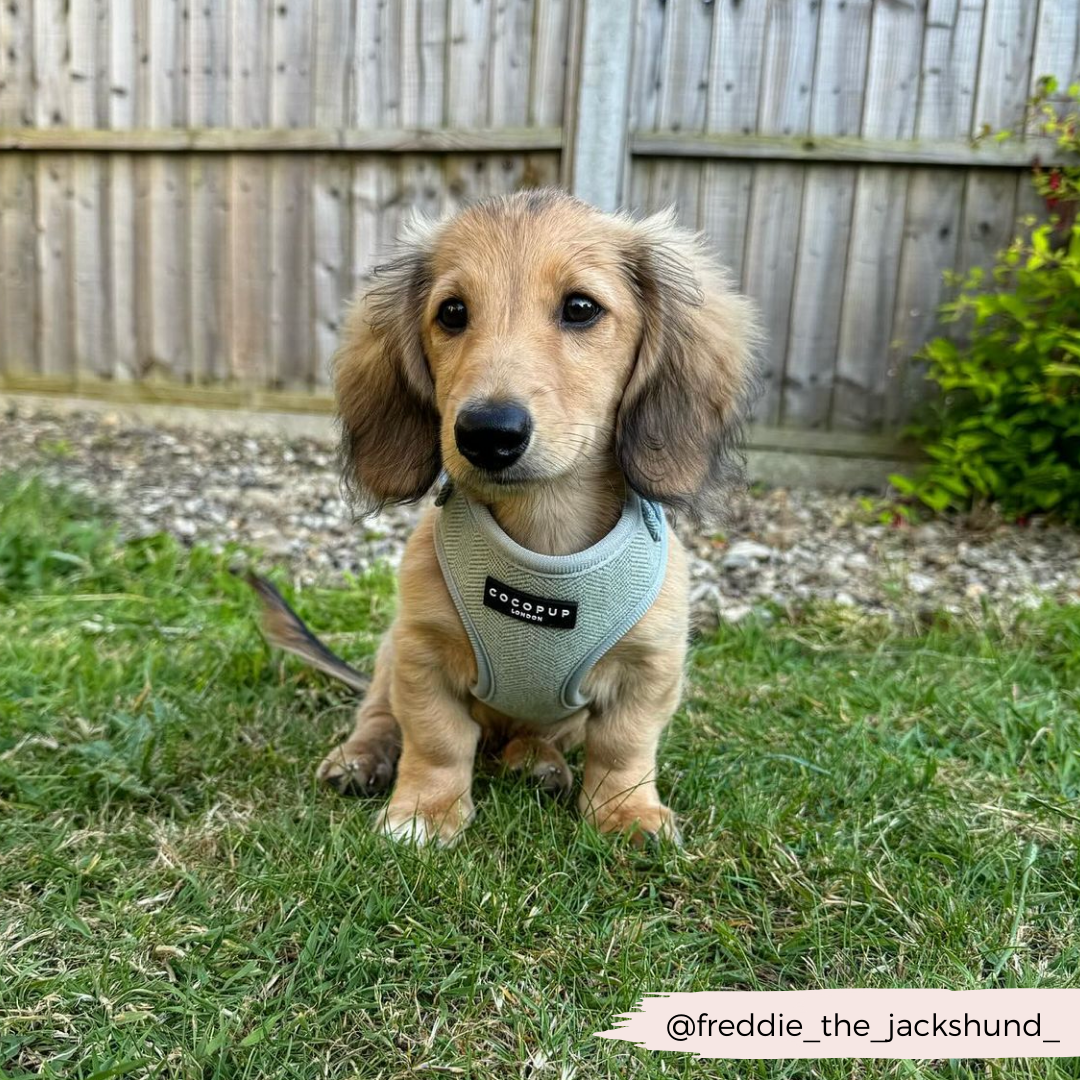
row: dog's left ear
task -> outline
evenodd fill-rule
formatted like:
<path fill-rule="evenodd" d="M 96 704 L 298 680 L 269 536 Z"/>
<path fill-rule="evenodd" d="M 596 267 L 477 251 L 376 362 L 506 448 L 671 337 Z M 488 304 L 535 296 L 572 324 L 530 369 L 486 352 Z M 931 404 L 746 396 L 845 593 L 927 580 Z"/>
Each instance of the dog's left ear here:
<path fill-rule="evenodd" d="M 640 494 L 700 521 L 721 511 L 723 495 L 742 474 L 742 460 L 738 447 L 743 423 L 755 391 L 754 353 L 760 338 L 755 310 L 748 299 L 732 291 L 727 273 L 706 257 L 696 236 L 677 227 L 670 212 L 631 224 L 626 266 L 642 312 L 643 323 L 637 361 L 624 392 L 616 423 L 616 454 L 630 485 Z"/>
<path fill-rule="evenodd" d="M 430 279 L 430 258 L 438 223 L 416 222 L 407 230 L 393 261 L 376 269 L 376 284 L 361 296 L 348 315 L 333 362 L 336 403 L 342 427 L 343 480 L 355 506 L 367 513 L 389 502 L 398 503 L 418 500 L 434 485 L 441 465 L 434 389 L 421 338 L 421 320 Z"/>

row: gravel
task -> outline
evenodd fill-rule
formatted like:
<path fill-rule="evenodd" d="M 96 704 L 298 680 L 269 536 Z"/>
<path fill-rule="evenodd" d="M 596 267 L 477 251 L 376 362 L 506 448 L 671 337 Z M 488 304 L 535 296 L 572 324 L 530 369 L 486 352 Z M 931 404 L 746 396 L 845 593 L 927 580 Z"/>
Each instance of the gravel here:
<path fill-rule="evenodd" d="M 385 560 L 395 565 L 417 517 L 417 508 L 393 508 L 373 518 L 355 522 L 339 491 L 334 446 L 320 442 L 135 424 L 108 413 L 58 414 L 20 403 L 3 413 L 2 468 L 43 473 L 102 499 L 114 509 L 125 539 L 169 530 L 185 542 L 220 546 L 230 541 L 261 548 L 263 563 L 286 562 L 300 584 L 331 581 Z M 981 521 L 940 520 L 912 526 L 896 517 L 879 521 L 880 509 L 861 496 L 776 488 L 735 495 L 724 531 L 703 533 L 679 527 L 691 554 L 691 598 L 698 625 L 739 620 L 775 604 L 790 608 L 824 600 L 865 613 L 908 615 L 936 610 L 974 612 L 986 604 L 1006 612 L 1042 601 L 1080 602 L 1080 532 L 1034 520 L 1022 526 L 1005 524 L 986 514 Z"/>

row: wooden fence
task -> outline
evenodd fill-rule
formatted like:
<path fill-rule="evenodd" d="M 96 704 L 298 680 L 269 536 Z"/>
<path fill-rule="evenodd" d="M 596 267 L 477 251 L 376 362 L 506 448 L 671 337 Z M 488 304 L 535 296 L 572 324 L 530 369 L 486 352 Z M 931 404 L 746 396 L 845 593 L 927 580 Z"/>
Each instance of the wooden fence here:
<path fill-rule="evenodd" d="M 411 208 L 437 214 L 484 194 L 561 182 L 599 203 L 648 210 L 675 203 L 683 222 L 702 229 L 763 309 L 770 339 L 759 424 L 810 432 L 814 446 L 849 446 L 854 433 L 889 433 L 905 418 L 920 389 L 906 359 L 933 329 L 943 270 L 988 262 L 1032 203 L 1027 167 L 1040 148 L 1019 142 L 973 148 L 970 138 L 983 128 L 1015 125 L 1039 75 L 1080 75 L 1080 0 L 199 0 L 5 0 L 0 7 L 0 387 L 231 401 L 252 391 L 286 391 L 293 406 L 324 408 L 327 368 L 343 307 Z"/>

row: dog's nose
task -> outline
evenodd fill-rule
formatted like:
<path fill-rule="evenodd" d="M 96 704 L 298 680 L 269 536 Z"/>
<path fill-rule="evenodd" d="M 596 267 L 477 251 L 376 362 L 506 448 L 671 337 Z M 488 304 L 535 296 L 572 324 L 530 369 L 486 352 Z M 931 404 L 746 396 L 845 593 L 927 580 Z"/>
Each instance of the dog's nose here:
<path fill-rule="evenodd" d="M 509 467 L 522 456 L 528 443 L 532 428 L 531 418 L 526 408 L 511 402 L 490 402 L 466 408 L 459 413 L 455 423 L 455 441 L 462 455 L 474 466 L 493 472 Z"/>

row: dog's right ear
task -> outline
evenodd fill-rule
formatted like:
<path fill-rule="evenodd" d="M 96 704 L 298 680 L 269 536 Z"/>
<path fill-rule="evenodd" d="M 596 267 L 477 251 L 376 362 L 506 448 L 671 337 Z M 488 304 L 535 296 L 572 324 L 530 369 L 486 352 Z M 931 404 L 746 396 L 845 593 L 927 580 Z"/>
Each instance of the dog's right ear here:
<path fill-rule="evenodd" d="M 433 381 L 423 348 L 420 323 L 431 281 L 430 261 L 435 225 L 411 227 L 394 261 L 376 269 L 377 283 L 357 302 L 348 315 L 333 363 L 336 402 L 342 429 L 342 464 L 344 486 L 361 512 L 370 512 L 384 504 L 414 501 L 424 496 L 435 483 L 441 467 L 439 444 L 439 418 L 435 405 Z"/>

